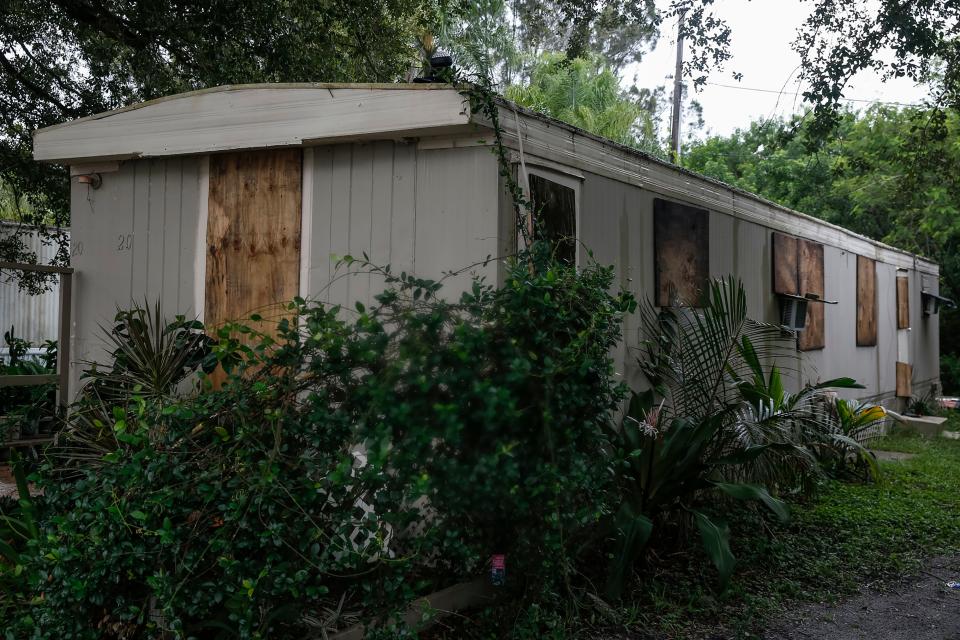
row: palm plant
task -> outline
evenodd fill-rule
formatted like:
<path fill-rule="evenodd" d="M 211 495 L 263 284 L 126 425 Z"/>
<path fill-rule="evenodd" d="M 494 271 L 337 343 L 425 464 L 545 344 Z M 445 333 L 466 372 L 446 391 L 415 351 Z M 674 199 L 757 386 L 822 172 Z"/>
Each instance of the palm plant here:
<path fill-rule="evenodd" d="M 824 443 L 819 447 L 818 456 L 831 474 L 836 477 L 853 476 L 861 479 L 880 478 L 880 471 L 875 456 L 862 445 L 867 435 L 885 422 L 887 415 L 883 407 L 855 401 L 836 398 L 833 403 L 832 409 L 829 413 L 829 428 L 825 434 Z"/>
<path fill-rule="evenodd" d="M 739 500 L 752 500 L 763 504 L 782 520 L 788 516 L 786 505 L 770 493 L 770 488 L 786 486 L 817 472 L 817 461 L 808 443 L 820 441 L 822 429 L 815 420 L 814 401 L 825 387 L 859 387 L 851 378 L 836 379 L 792 393 L 786 391 L 777 365 L 765 371 L 763 361 L 786 361 L 796 355 L 779 327 L 749 319 L 743 284 L 732 278 L 711 283 L 703 309 L 686 306 L 659 310 L 648 302 L 639 309 L 641 340 L 638 362 L 652 388 L 634 396 L 624 420 L 609 432 L 621 501 L 614 523 L 617 550 L 608 574 L 608 595 L 617 596 L 635 560 L 641 556 L 659 520 L 679 512 L 693 519 L 708 554 L 720 573 L 721 586 L 727 583 L 734 566 L 727 527 L 709 515 L 707 505 L 720 495 Z"/>
<path fill-rule="evenodd" d="M 504 93 L 508 99 L 619 143 L 630 145 L 638 144 L 642 126 L 651 116 L 642 107 L 621 89 L 617 76 L 597 57 L 568 60 L 561 54 L 545 54 L 532 67 L 529 85 L 510 85 Z"/>

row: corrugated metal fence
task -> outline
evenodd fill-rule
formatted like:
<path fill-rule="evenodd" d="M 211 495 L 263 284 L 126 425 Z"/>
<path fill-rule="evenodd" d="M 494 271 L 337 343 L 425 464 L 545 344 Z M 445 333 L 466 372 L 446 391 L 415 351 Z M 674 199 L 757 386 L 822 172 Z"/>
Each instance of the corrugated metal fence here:
<path fill-rule="evenodd" d="M 31 295 L 24 291 L 20 291 L 15 281 L 9 281 L 11 273 L 5 272 L 0 277 L 0 336 L 14 326 L 16 336 L 38 345 L 46 340 L 56 340 L 58 335 L 59 297 L 59 283 L 54 281 L 52 291 L 39 295 Z M 52 260 L 56 252 L 56 246 L 44 246 L 38 234 L 31 234 L 22 238 L 30 249 L 37 253 L 40 263 L 47 264 Z M 0 236 L 15 233 L 18 225 L 6 222 L 0 222 Z M 0 353 L 6 353 L 6 345 L 0 340 Z"/>

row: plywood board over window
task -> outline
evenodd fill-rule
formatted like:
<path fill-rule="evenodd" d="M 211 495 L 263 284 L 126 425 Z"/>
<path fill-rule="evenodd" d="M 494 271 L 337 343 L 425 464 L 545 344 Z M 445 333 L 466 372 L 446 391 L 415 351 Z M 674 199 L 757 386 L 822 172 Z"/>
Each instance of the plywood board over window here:
<path fill-rule="evenodd" d="M 293 299 L 299 292 L 301 233 L 301 150 L 295 149 L 211 155 L 209 181 L 205 305 L 205 323 L 212 328 L 231 320 L 242 320 L 254 313 L 262 315 L 269 330 L 281 314 L 280 305 Z"/>
<path fill-rule="evenodd" d="M 824 246 L 812 241 L 774 232 L 773 237 L 773 287 L 776 294 L 803 296 L 813 294 L 822 300 L 825 295 L 824 266 Z M 824 305 L 820 303 L 808 303 L 804 330 L 798 333 L 797 348 L 802 351 L 821 349 L 825 347 L 825 314 Z"/>
<path fill-rule="evenodd" d="M 897 325 L 898 329 L 906 329 L 910 328 L 909 291 L 909 280 L 907 276 L 898 276 L 896 279 L 897 303 Z"/>
<path fill-rule="evenodd" d="M 798 279 L 798 247 L 797 238 L 780 233 L 773 232 L 773 279 L 774 293 L 792 295 L 802 295 L 799 290 Z"/>
<path fill-rule="evenodd" d="M 823 300 L 825 295 L 824 270 L 824 250 L 823 245 L 804 239 L 798 239 L 798 283 L 800 295 L 813 294 Z M 821 349 L 825 348 L 825 305 L 821 303 L 808 303 L 805 329 L 798 334 L 798 349 L 802 351 Z"/>
<path fill-rule="evenodd" d="M 912 365 L 902 362 L 896 362 L 896 397 L 909 398 L 912 396 Z"/>
<path fill-rule="evenodd" d="M 876 346 L 878 337 L 878 315 L 876 289 L 876 283 L 877 279 L 875 261 L 863 256 L 857 256 L 857 297 L 856 334 L 857 346 Z"/>
<path fill-rule="evenodd" d="M 536 223 L 544 235 L 546 240 L 554 245 L 557 258 L 570 264 L 574 264 L 576 260 L 577 235 L 576 222 L 576 193 L 574 189 L 534 174 L 529 177 L 531 199 Z"/>
<path fill-rule="evenodd" d="M 707 287 L 709 279 L 709 213 L 705 210 L 659 199 L 654 199 L 655 288 L 657 305 L 662 307 L 671 306 L 676 299 L 693 304 L 698 304 Z"/>

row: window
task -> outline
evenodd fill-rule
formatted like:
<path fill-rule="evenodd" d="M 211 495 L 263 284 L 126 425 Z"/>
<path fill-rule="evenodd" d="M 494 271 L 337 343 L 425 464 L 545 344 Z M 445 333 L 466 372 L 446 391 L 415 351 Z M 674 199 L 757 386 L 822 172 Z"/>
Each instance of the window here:
<path fill-rule="evenodd" d="M 576 264 L 577 248 L 577 195 L 575 187 L 565 185 L 537 174 L 530 174 L 529 179 L 530 194 L 536 224 L 544 235 L 545 239 L 555 245 L 557 258 L 570 264 Z"/>
<path fill-rule="evenodd" d="M 705 210 L 659 199 L 654 199 L 654 240 L 656 305 L 662 307 L 672 306 L 675 299 L 690 304 L 698 304 L 707 287 L 709 279 L 709 213 Z"/>

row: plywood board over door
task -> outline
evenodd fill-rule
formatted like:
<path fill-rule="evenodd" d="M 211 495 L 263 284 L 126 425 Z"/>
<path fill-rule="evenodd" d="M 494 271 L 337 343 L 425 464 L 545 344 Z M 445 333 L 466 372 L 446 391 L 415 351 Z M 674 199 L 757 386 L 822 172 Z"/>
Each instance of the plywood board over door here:
<path fill-rule="evenodd" d="M 912 397 L 912 365 L 904 362 L 896 362 L 896 397 L 907 398 Z"/>
<path fill-rule="evenodd" d="M 208 327 L 217 327 L 230 320 L 244 320 L 255 312 L 264 318 L 265 329 L 271 328 L 282 315 L 282 305 L 299 294 L 301 227 L 302 152 L 298 149 L 219 154 L 210 157 L 205 296 L 205 322 Z"/>
<path fill-rule="evenodd" d="M 909 278 L 906 276 L 897 276 L 896 281 L 897 303 L 897 329 L 906 329 L 910 328 L 909 293 Z"/>

